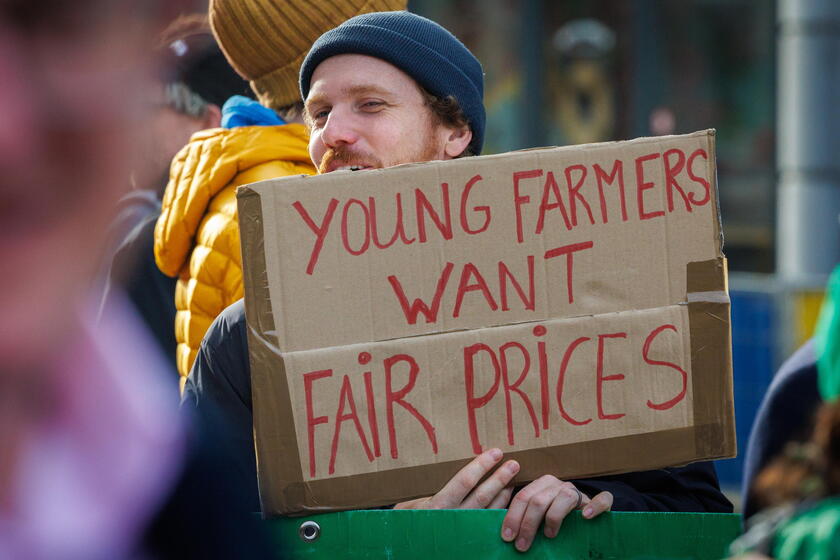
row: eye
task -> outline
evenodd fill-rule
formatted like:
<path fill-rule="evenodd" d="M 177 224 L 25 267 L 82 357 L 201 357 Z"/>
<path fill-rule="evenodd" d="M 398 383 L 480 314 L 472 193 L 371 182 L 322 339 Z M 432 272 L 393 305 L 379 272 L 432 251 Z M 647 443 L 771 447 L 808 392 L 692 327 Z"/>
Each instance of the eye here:
<path fill-rule="evenodd" d="M 313 126 L 318 127 L 322 127 L 330 113 L 330 108 L 323 107 L 325 108 L 317 108 L 313 110 L 309 113 Z"/>
<path fill-rule="evenodd" d="M 369 112 L 374 112 L 380 109 L 385 106 L 385 102 L 378 100 L 366 100 L 360 104 L 360 108 L 364 111 Z"/>

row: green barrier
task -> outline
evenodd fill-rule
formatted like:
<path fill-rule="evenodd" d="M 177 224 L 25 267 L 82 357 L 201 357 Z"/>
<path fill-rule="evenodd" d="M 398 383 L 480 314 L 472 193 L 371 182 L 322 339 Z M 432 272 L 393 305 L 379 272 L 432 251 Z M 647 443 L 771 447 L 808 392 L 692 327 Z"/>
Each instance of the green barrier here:
<path fill-rule="evenodd" d="M 363 510 L 296 518 L 273 519 L 267 522 L 281 547 L 290 558 L 331 559 L 393 558 L 398 560 L 409 559 L 456 558 L 460 560 L 521 558 L 522 554 L 500 539 L 500 529 L 505 510 L 456 510 L 420 511 Z M 740 533 L 740 516 L 735 514 L 663 513 L 642 513 L 610 512 L 592 520 L 584 520 L 577 511 L 565 520 L 557 538 L 548 539 L 539 534 L 526 556 L 533 558 L 558 559 L 718 559 L 724 557 L 727 545 Z"/>

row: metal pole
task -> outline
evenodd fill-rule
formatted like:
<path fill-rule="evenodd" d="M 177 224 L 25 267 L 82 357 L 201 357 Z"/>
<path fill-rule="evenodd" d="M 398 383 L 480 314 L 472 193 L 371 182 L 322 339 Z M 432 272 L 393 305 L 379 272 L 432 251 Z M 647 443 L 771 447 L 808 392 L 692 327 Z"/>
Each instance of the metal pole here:
<path fill-rule="evenodd" d="M 543 0 L 524 0 L 522 4 L 521 27 L 522 92 L 520 96 L 521 120 L 521 148 L 545 146 L 545 122 L 546 117 L 545 104 L 543 58 L 543 43 L 544 39 L 543 26 Z"/>
<path fill-rule="evenodd" d="M 836 0 L 779 0 L 778 9 L 778 155 L 777 274 L 784 284 L 806 286 L 824 282 L 825 277 L 840 260 L 840 3 Z"/>

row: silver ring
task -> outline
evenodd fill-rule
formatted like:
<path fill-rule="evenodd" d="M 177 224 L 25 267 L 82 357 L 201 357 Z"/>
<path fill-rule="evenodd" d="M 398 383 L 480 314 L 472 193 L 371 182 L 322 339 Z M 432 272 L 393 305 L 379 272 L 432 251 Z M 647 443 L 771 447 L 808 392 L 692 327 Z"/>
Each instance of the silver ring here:
<path fill-rule="evenodd" d="M 573 509 L 578 509 L 581 505 L 583 497 L 583 495 L 580 490 L 575 487 L 573 488 L 577 491 L 578 498 L 577 496 L 577 501 Z"/>
<path fill-rule="evenodd" d="M 321 529 L 318 523 L 310 520 L 302 523 L 299 528 L 299 536 L 301 540 L 308 543 L 313 542 L 319 538 L 321 531 Z"/>

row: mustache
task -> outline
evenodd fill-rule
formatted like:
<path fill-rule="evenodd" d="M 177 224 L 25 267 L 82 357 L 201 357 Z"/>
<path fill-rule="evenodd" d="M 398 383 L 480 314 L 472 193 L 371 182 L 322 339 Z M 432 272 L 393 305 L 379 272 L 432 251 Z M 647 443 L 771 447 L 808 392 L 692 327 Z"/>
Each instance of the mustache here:
<path fill-rule="evenodd" d="M 329 148 L 322 157 L 318 167 L 319 174 L 327 173 L 330 166 L 336 162 L 342 166 L 351 165 L 366 165 L 376 167 L 382 167 L 380 160 L 369 153 L 354 150 L 343 145 L 336 148 Z"/>

